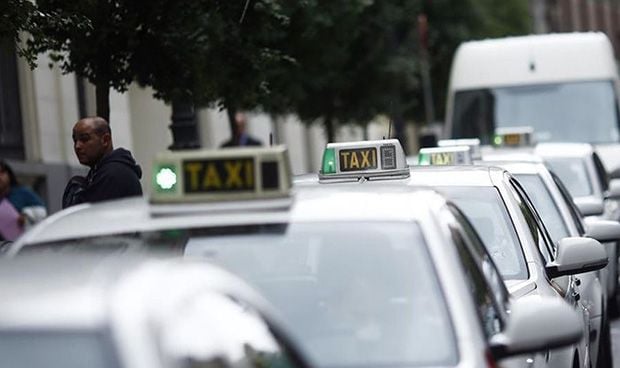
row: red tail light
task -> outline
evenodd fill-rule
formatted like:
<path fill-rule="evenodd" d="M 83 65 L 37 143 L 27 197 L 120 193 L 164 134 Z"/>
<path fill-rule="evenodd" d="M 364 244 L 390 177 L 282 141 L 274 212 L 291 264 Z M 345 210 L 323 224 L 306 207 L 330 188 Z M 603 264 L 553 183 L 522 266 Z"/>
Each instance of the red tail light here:
<path fill-rule="evenodd" d="M 493 356 L 490 351 L 491 350 L 486 350 L 485 353 L 485 359 L 487 363 L 487 368 L 498 368 L 498 367 Z"/>

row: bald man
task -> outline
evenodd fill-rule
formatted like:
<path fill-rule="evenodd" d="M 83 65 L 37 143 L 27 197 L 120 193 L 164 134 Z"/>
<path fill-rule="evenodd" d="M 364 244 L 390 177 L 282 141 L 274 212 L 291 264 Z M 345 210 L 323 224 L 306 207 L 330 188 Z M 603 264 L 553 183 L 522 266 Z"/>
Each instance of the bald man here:
<path fill-rule="evenodd" d="M 142 195 L 140 180 L 142 173 L 141 169 L 128 150 L 121 148 L 114 149 L 112 139 L 110 126 L 106 120 L 100 117 L 88 117 L 78 121 L 74 126 L 72 136 L 74 144 L 74 150 L 80 163 L 90 167 L 87 177 L 73 177 L 67 185 L 63 199 L 63 208 L 73 205 L 86 202 L 96 202 L 126 197 Z"/>

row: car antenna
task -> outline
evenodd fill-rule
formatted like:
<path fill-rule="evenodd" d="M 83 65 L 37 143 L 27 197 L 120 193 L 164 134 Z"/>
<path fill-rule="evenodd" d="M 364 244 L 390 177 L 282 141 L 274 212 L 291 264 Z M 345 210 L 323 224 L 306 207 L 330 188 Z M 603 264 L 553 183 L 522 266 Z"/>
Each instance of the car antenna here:
<path fill-rule="evenodd" d="M 390 112 L 389 117 L 388 134 L 388 139 L 392 138 L 391 137 L 391 133 L 393 121 L 392 116 L 392 101 L 390 101 Z M 385 140 L 385 137 L 384 138 Z"/>

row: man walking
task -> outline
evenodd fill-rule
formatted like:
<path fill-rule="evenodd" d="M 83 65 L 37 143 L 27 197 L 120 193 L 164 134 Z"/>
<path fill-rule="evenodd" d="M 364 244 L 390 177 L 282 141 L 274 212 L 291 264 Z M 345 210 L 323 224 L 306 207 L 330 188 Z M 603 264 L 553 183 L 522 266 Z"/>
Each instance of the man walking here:
<path fill-rule="evenodd" d="M 114 149 L 112 139 L 110 126 L 106 120 L 100 117 L 88 117 L 78 121 L 74 126 L 72 136 L 74 144 L 74 150 L 80 163 L 91 168 L 85 178 L 78 176 L 72 178 L 67 185 L 63 198 L 63 208 L 80 203 L 91 202 L 97 202 L 125 197 L 142 195 L 140 180 L 142 173 L 141 169 L 128 150 L 121 148 Z"/>

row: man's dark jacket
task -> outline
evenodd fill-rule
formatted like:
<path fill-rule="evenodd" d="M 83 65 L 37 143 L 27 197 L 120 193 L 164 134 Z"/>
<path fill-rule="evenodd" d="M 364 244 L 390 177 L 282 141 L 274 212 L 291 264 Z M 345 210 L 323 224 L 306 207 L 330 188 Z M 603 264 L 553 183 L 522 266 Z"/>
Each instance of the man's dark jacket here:
<path fill-rule="evenodd" d="M 103 157 L 88 173 L 86 178 L 80 177 L 73 177 L 68 183 L 63 196 L 63 208 L 80 203 L 91 202 L 97 202 L 126 197 L 142 195 L 142 189 L 140 183 L 140 179 L 142 175 L 142 171 L 128 150 L 119 147 Z"/>

